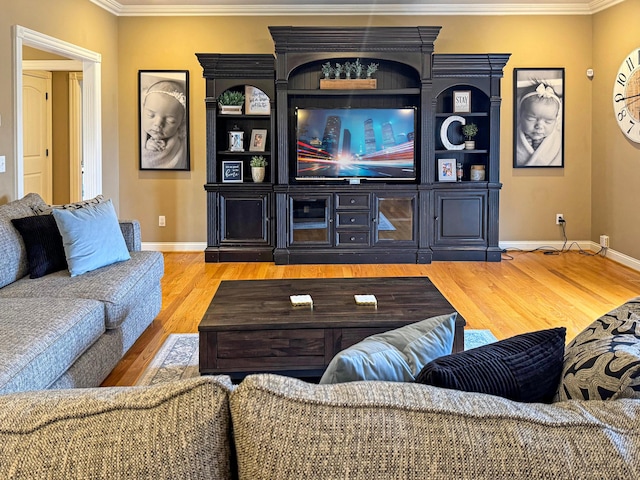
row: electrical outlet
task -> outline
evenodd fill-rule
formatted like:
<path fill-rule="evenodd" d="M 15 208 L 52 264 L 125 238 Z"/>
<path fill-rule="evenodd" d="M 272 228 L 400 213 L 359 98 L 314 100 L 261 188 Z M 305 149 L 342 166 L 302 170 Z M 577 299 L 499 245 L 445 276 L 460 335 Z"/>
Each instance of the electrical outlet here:
<path fill-rule="evenodd" d="M 557 213 L 556 216 L 556 225 L 560 225 L 564 219 L 564 215 L 561 213 Z"/>
<path fill-rule="evenodd" d="M 160 217 L 159 215 L 159 224 L 158 222 L 159 227 L 165 227 L 166 225 L 166 221 L 165 216 L 161 215 Z"/>
<path fill-rule="evenodd" d="M 601 235 L 600 238 L 600 246 L 604 248 L 609 248 L 609 236 L 607 235 Z"/>

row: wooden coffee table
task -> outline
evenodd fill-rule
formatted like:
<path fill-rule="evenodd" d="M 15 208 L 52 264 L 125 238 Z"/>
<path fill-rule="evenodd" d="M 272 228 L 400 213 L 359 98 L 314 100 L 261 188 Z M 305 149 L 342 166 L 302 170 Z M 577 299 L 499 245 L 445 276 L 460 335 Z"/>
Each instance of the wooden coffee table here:
<path fill-rule="evenodd" d="M 236 380 L 250 373 L 271 372 L 300 377 L 320 377 L 328 364 L 337 353 L 371 335 L 393 329 L 431 317 L 454 312 L 453 308 L 427 277 L 394 277 L 390 278 L 355 278 L 222 281 L 199 325 L 199 362 L 201 374 L 227 374 Z M 458 314 L 455 331 L 454 351 L 464 351 L 464 319 Z M 290 295 L 312 295 L 313 308 L 291 306 Z M 353 294 L 373 294 L 377 299 L 377 307 L 356 305 Z"/>

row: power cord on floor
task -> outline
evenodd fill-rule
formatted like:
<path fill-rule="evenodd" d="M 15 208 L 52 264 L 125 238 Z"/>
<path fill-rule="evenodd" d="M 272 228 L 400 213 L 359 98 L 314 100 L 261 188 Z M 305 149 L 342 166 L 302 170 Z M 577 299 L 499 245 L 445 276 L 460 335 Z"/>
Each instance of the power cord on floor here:
<path fill-rule="evenodd" d="M 562 228 L 562 233 L 564 241 L 561 249 L 551 246 L 542 246 L 529 250 L 524 250 L 516 248 L 510 250 L 525 253 L 532 253 L 541 251 L 546 255 L 559 255 L 565 253 L 571 253 L 575 252 L 582 255 L 589 256 L 595 256 L 599 255 L 605 258 L 608 248 L 606 247 L 601 247 L 597 252 L 593 252 L 585 250 L 575 241 L 567 246 L 568 239 L 566 233 L 566 220 L 560 219 L 559 221 Z M 506 249 L 502 249 L 502 259 L 507 260 L 513 260 L 514 257 L 508 254 Z M 572 250 L 570 249 L 574 245 L 579 248 Z"/>

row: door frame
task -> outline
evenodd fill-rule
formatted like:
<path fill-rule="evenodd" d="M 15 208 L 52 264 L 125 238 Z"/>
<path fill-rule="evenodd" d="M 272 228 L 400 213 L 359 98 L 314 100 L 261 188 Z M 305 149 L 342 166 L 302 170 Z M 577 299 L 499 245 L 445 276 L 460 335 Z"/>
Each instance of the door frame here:
<path fill-rule="evenodd" d="M 15 133 L 14 156 L 16 164 L 14 183 L 15 187 L 15 198 L 21 198 L 25 195 L 23 177 L 24 172 L 23 129 L 23 114 L 22 83 L 23 65 L 22 52 L 23 46 L 27 46 L 66 57 L 81 62 L 83 75 L 82 104 L 82 150 L 85 163 L 84 178 L 84 198 L 91 198 L 102 193 L 102 147 L 101 124 L 101 55 L 97 53 L 15 24 L 13 28 L 14 38 L 14 103 Z"/>

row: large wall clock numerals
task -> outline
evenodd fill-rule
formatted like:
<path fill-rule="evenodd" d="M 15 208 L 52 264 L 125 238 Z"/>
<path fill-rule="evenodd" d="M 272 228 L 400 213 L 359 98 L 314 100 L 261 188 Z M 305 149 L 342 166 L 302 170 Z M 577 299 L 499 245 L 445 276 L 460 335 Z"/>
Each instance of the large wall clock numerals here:
<path fill-rule="evenodd" d="M 640 143 L 640 48 L 637 48 L 627 55 L 623 60 L 618 71 L 613 87 L 613 105 L 616 121 L 623 134 L 633 142 Z"/>

